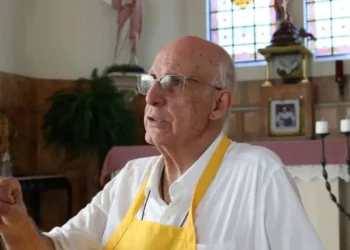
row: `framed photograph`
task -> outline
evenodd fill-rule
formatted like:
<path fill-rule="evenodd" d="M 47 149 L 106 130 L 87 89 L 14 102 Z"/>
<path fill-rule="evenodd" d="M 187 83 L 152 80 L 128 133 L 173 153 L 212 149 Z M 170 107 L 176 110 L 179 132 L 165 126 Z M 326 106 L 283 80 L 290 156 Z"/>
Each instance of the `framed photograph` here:
<path fill-rule="evenodd" d="M 269 136 L 293 136 L 302 134 L 302 99 L 294 99 L 276 100 L 270 99 L 269 110 Z"/>
<path fill-rule="evenodd" d="M 263 122 L 261 130 L 263 134 L 263 139 L 276 141 L 281 140 L 291 140 L 314 139 L 314 106 L 316 99 L 316 95 L 317 91 L 316 86 L 311 83 L 309 84 L 276 84 L 271 87 L 260 87 L 260 91 L 261 97 L 260 101 L 262 108 L 261 115 Z"/>

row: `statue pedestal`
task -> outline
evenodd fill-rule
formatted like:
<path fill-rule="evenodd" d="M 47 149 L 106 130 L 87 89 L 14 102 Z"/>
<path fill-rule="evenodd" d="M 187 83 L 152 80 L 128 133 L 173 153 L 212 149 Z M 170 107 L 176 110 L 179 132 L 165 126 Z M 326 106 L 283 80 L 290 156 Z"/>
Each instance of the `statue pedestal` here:
<path fill-rule="evenodd" d="M 113 73 L 109 74 L 113 79 L 113 85 L 117 87 L 118 89 L 119 90 L 126 93 L 126 97 L 129 103 L 130 102 L 131 102 L 138 93 L 137 88 L 137 73 Z"/>
<path fill-rule="evenodd" d="M 116 87 L 120 90 L 133 91 L 137 91 L 137 75 L 140 75 L 137 73 L 112 73 L 108 75 L 111 76 L 113 78 L 114 82 L 113 82 Z"/>
<path fill-rule="evenodd" d="M 288 84 L 292 83 L 296 84 L 300 83 L 304 84 L 309 83 L 308 76 L 308 68 L 309 62 L 313 55 L 312 51 L 311 51 L 306 47 L 302 45 L 295 45 L 291 46 L 270 46 L 258 50 L 260 54 L 264 55 L 266 62 L 266 77 L 264 86 L 270 86 L 269 84 L 265 84 L 271 81 L 271 72 L 273 68 L 280 77 L 284 84 Z"/>

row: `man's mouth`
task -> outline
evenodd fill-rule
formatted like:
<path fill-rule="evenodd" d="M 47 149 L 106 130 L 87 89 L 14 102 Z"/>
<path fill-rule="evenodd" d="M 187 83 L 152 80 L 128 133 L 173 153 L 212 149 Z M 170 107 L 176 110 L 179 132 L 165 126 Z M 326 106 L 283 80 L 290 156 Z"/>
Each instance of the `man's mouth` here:
<path fill-rule="evenodd" d="M 158 119 L 152 116 L 148 116 L 147 119 L 147 121 L 150 125 L 155 126 L 162 126 L 164 121 L 160 119 Z"/>
<path fill-rule="evenodd" d="M 152 122 L 153 122 L 157 121 L 152 117 L 148 116 L 147 119 Z"/>

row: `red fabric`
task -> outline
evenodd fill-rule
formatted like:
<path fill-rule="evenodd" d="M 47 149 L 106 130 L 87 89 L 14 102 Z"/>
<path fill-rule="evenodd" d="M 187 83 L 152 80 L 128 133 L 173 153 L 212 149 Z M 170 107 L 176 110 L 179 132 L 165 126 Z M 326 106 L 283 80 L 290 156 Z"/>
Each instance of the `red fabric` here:
<path fill-rule="evenodd" d="M 296 165 L 318 165 L 321 161 L 321 140 L 309 140 L 307 141 L 291 141 L 269 142 L 263 142 L 251 143 L 251 144 L 265 147 L 276 153 L 281 158 L 285 165 L 291 166 Z M 111 149 L 106 158 L 104 164 L 100 178 L 100 181 L 102 185 L 104 184 L 107 176 L 113 172 L 122 169 L 128 161 L 139 158 L 158 155 L 160 154 L 154 146 L 131 146 L 129 147 L 115 147 Z M 325 141 L 325 149 L 326 159 L 328 164 L 345 164 L 347 155 L 346 140 L 342 139 L 334 139 Z"/>

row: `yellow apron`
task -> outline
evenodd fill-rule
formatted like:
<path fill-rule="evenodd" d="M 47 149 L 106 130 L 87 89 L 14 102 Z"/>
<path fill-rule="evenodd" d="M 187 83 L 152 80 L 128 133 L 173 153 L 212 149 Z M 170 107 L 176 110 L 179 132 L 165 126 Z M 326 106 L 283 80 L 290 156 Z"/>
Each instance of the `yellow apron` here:
<path fill-rule="evenodd" d="M 117 229 L 112 235 L 110 239 L 104 248 L 104 250 L 186 250 L 196 250 L 196 233 L 193 218 L 193 214 L 200 202 L 210 184 L 220 167 L 221 163 L 228 148 L 229 148 L 230 142 L 228 138 L 224 136 L 212 156 L 208 164 L 200 178 L 197 184 L 188 215 L 187 223 L 183 227 L 171 226 L 136 219 L 136 215 L 143 205 L 145 200 L 145 190 L 148 180 L 144 181 L 136 197 L 123 220 Z"/>

